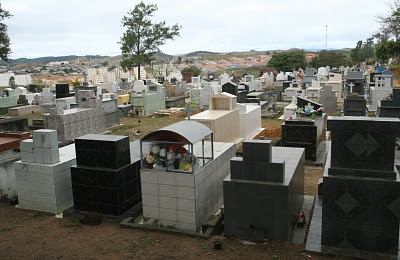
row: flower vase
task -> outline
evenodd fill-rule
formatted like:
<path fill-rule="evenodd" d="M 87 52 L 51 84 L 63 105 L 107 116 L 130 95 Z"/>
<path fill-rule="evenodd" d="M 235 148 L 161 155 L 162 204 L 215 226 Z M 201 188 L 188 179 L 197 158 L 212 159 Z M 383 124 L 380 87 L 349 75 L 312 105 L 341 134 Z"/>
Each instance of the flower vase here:
<path fill-rule="evenodd" d="M 153 163 L 150 163 L 146 161 L 146 163 L 145 167 L 148 169 L 153 169 Z"/>
<path fill-rule="evenodd" d="M 180 161 L 180 159 L 175 159 L 174 162 L 174 169 L 179 169 Z"/>
<path fill-rule="evenodd" d="M 161 161 L 162 166 L 165 167 L 166 167 L 166 162 L 165 161 Z"/>

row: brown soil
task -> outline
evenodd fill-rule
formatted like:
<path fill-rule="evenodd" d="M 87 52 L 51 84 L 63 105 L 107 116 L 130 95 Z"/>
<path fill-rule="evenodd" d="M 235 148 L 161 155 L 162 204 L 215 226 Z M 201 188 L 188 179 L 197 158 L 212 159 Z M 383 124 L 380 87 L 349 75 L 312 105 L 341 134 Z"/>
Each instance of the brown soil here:
<path fill-rule="evenodd" d="M 7 200 L 0 200 L 0 259 L 17 259 L 21 258 L 40 259 L 122 259 L 128 258 L 143 259 L 209 259 L 210 257 L 224 259 L 330 259 L 330 256 L 322 256 L 304 251 L 304 245 L 293 244 L 280 241 L 268 241 L 264 244 L 250 245 L 243 245 L 240 238 L 222 238 L 223 250 L 215 250 L 212 245 L 216 238 L 205 239 L 173 234 L 168 234 L 136 229 L 128 229 L 122 228 L 116 223 L 108 221 L 96 226 L 81 225 L 77 218 L 70 217 L 59 219 L 49 214 L 15 208 L 9 204 Z M 322 174 L 322 167 L 306 166 L 305 193 L 312 195 L 317 194 L 317 183 Z"/>
<path fill-rule="evenodd" d="M 280 138 L 281 136 L 281 126 L 283 122 L 284 121 L 282 121 L 271 119 L 264 120 L 266 119 L 262 120 L 262 127 L 265 128 L 262 132 L 257 135 L 260 137 L 269 137 Z"/>

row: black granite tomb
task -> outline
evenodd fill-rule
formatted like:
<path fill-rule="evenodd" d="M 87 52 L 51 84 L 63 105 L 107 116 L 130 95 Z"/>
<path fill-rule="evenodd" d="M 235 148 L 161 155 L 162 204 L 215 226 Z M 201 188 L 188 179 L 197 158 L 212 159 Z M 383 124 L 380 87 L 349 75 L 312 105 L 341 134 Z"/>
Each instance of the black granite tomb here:
<path fill-rule="evenodd" d="M 247 99 L 247 95 L 248 91 L 246 90 L 239 90 L 239 85 L 233 82 L 228 82 L 223 85 L 222 86 L 222 92 L 226 92 L 230 94 L 235 95 L 237 98 L 237 102 L 240 103 L 246 103 Z"/>
<path fill-rule="evenodd" d="M 361 95 L 365 94 L 365 84 L 366 82 L 362 72 L 354 71 L 349 71 L 346 76 L 345 89 L 345 94 L 356 94 Z"/>
<path fill-rule="evenodd" d="M 323 179 L 322 212 L 322 232 L 321 245 L 326 246 L 356 250 L 361 250 L 393 254 L 397 254 L 398 249 L 400 206 L 400 180 L 394 165 L 395 133 L 399 130 L 400 120 L 395 118 L 343 117 L 328 117 L 328 129 L 332 134 L 331 161 L 327 163 Z"/>
<path fill-rule="evenodd" d="M 343 110 L 344 112 L 344 116 L 366 116 L 366 100 L 364 96 L 352 95 L 347 95 L 345 99 L 344 100 L 344 106 Z"/>
<path fill-rule="evenodd" d="M 392 96 L 392 100 L 381 100 L 380 106 L 378 103 L 378 116 L 381 117 L 389 117 L 400 118 L 400 88 L 393 88 Z"/>
<path fill-rule="evenodd" d="M 0 116 L 0 129 L 1 133 L 3 131 L 17 132 L 19 131 L 24 132 L 29 131 L 28 123 L 28 119 L 26 118 L 17 118 L 7 117 L 1 118 Z"/>
<path fill-rule="evenodd" d="M 243 143 L 243 158 L 235 157 L 231 158 L 231 174 L 227 176 L 223 184 L 224 200 L 224 231 L 226 235 L 231 236 L 233 235 L 245 237 L 252 239 L 256 236 L 263 241 L 264 238 L 291 241 L 293 228 L 302 204 L 304 197 L 304 149 L 300 149 L 280 147 L 272 147 L 271 141 L 263 140 L 245 140 Z"/>
<path fill-rule="evenodd" d="M 75 145 L 77 165 L 71 167 L 71 173 L 74 202 L 74 206 L 76 210 L 87 211 L 119 216 L 134 206 L 141 202 L 140 173 L 140 160 L 131 163 L 129 142 L 129 138 L 125 136 L 117 136 L 90 134 L 75 139 Z"/>
<path fill-rule="evenodd" d="M 39 86 L 35 85 L 31 84 L 33 85 L 29 85 L 29 91 L 32 93 L 38 93 L 39 91 L 38 92 L 38 87 Z"/>
<path fill-rule="evenodd" d="M 56 96 L 57 100 L 59 98 L 69 97 L 70 95 L 69 88 L 69 84 L 56 84 Z"/>
<path fill-rule="evenodd" d="M 311 100 L 307 99 L 303 97 L 297 96 L 297 107 L 304 108 L 309 105 L 311 105 L 312 106 L 314 110 L 316 110 L 322 107 L 323 107 L 323 105 Z"/>

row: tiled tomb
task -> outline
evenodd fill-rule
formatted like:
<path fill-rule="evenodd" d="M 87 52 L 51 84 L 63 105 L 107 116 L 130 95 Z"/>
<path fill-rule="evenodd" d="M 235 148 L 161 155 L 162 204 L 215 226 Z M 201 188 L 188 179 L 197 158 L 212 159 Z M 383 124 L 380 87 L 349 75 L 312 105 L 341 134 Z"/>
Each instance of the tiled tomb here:
<path fill-rule="evenodd" d="M 305 153 L 303 148 L 272 147 L 271 141 L 261 140 L 244 140 L 243 145 L 243 157 L 233 157 L 230 162 L 230 174 L 225 179 L 223 184 L 224 200 L 224 233 L 229 236 L 233 235 L 248 238 L 274 239 L 291 241 L 294 227 L 304 199 L 304 175 Z"/>
<path fill-rule="evenodd" d="M 58 143 L 57 134 L 55 130 L 42 129 L 33 131 L 33 139 L 23 140 L 20 145 L 21 155 L 21 161 L 15 162 L 16 189 L 18 194 L 19 208 L 41 211 L 58 214 L 73 206 L 70 166 L 75 163 L 74 145 L 69 145 L 58 149 Z"/>
<path fill-rule="evenodd" d="M 222 186 L 223 180 L 229 173 L 229 159 L 235 155 L 236 148 L 234 143 L 213 142 L 211 130 L 196 121 L 182 121 L 149 134 L 141 140 L 142 154 L 142 166 L 141 175 L 143 215 L 145 225 L 156 226 L 186 231 L 199 232 L 203 224 L 210 215 L 215 214 L 223 204 L 223 195 Z M 150 150 L 154 153 L 149 163 Z M 184 160 L 178 158 L 185 158 Z"/>
<path fill-rule="evenodd" d="M 75 108 L 67 110 L 63 110 L 62 108 L 54 108 L 50 109 L 50 114 L 44 114 L 44 122 L 45 128 L 58 130 L 57 131 L 59 141 L 73 140 L 81 135 L 103 133 L 105 130 L 105 125 L 104 110 L 100 99 L 93 98 L 94 91 L 84 90 L 78 93 L 82 96 L 79 100 L 79 108 Z"/>
<path fill-rule="evenodd" d="M 140 178 L 139 172 L 140 168 L 140 159 L 132 162 L 130 150 L 129 137 L 124 136 L 120 136 L 89 134 L 75 139 L 76 161 L 76 165 L 71 167 L 71 172 L 74 206 L 75 210 L 94 212 L 118 216 L 135 206 L 141 201 Z"/>

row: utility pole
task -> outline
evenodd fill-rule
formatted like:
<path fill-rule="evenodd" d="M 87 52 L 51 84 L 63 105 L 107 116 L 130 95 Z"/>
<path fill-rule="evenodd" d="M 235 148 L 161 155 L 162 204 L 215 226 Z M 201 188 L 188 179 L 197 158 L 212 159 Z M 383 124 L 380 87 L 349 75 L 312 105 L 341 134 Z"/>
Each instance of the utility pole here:
<path fill-rule="evenodd" d="M 327 50 L 327 37 L 328 25 L 325 25 L 326 33 L 326 52 Z"/>

